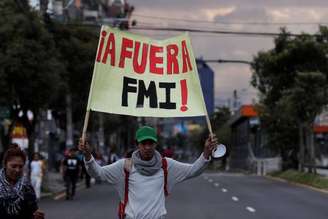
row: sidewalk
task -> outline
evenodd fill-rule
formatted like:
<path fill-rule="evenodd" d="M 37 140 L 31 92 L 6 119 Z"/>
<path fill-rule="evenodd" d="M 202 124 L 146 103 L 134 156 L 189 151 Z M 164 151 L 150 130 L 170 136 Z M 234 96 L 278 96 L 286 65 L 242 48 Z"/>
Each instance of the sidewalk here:
<path fill-rule="evenodd" d="M 48 171 L 44 179 L 42 192 L 41 193 L 41 198 L 52 197 L 54 198 L 59 195 L 65 193 L 65 184 L 62 175 L 58 172 L 56 172 Z M 84 185 L 84 181 L 83 180 L 79 180 L 76 185 L 77 189 L 83 186 Z"/>

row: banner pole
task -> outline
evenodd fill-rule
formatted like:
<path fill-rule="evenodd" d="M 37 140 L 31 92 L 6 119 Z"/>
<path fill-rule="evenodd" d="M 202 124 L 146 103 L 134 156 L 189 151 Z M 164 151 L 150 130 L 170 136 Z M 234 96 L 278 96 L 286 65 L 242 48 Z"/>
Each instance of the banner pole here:
<path fill-rule="evenodd" d="M 102 24 L 99 35 L 99 39 L 98 43 L 96 56 L 94 64 L 94 66 L 91 83 L 89 93 L 88 99 L 87 108 L 85 116 L 83 129 L 81 139 L 82 137 L 82 141 L 85 142 L 87 129 L 88 125 L 89 117 L 91 111 L 90 106 L 90 100 L 92 96 L 93 87 L 94 85 L 95 75 L 97 64 L 96 66 L 97 53 L 98 55 L 101 39 L 101 35 L 104 27 Z"/>
<path fill-rule="evenodd" d="M 86 115 L 85 116 L 83 129 L 82 134 L 82 141 L 85 142 L 87 128 L 88 126 L 89 117 L 91 109 L 90 111 L 90 109 L 86 111 Z"/>
<path fill-rule="evenodd" d="M 206 116 L 205 114 L 206 118 L 207 124 L 210 134 L 211 138 L 213 138 L 213 133 L 212 128 L 209 117 L 206 109 Z"/>

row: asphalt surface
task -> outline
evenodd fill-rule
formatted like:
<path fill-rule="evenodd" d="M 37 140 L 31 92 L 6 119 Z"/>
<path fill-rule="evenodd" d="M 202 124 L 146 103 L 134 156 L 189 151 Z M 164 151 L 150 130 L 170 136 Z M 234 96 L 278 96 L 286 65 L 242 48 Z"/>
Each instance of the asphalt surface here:
<path fill-rule="evenodd" d="M 172 193 L 167 199 L 166 205 L 168 213 L 167 218 L 172 219 L 190 218 L 201 219 L 223 218 L 226 219 L 246 219 L 250 218 L 261 219 L 324 219 L 328 219 L 328 194 L 321 193 L 310 189 L 291 185 L 287 183 L 274 181 L 263 177 L 253 176 L 247 176 L 239 174 L 205 174 L 195 179 L 190 180 L 176 186 Z M 98 219 L 117 218 L 117 206 L 118 202 L 116 193 L 112 187 L 106 184 L 95 185 L 90 189 L 83 189 L 77 192 L 75 199 L 67 201 L 63 200 L 44 199 L 40 201 L 40 206 L 46 215 L 46 219 Z"/>

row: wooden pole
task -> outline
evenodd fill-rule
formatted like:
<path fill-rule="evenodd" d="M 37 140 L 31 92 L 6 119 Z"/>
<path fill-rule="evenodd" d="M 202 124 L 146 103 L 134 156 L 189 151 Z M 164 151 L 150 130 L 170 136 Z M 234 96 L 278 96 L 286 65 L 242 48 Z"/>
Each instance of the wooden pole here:
<path fill-rule="evenodd" d="M 87 109 L 85 117 L 83 129 L 82 133 L 82 137 L 81 137 L 83 142 L 85 142 L 86 137 L 86 133 L 89 119 L 89 116 L 91 111 L 89 106 L 91 97 L 92 97 L 92 93 L 94 84 L 96 68 L 97 67 L 96 63 L 96 59 L 95 57 L 95 62 L 93 71 L 91 84 L 90 87 L 89 95 L 88 100 Z M 101 26 L 100 32 L 99 35 L 99 39 L 97 49 L 97 54 L 98 54 L 100 44 L 101 40 L 100 41 L 101 36 L 104 26 Z M 95 56 L 97 57 L 97 55 Z"/>
<path fill-rule="evenodd" d="M 207 111 L 206 109 L 206 116 L 205 114 L 206 118 L 207 124 L 210 134 L 211 138 L 213 138 L 213 133 L 210 121 Z"/>
<path fill-rule="evenodd" d="M 90 111 L 91 110 L 87 110 L 86 113 L 84 123 L 82 134 L 82 141 L 84 142 L 86 137 L 86 133 L 89 119 Z"/>

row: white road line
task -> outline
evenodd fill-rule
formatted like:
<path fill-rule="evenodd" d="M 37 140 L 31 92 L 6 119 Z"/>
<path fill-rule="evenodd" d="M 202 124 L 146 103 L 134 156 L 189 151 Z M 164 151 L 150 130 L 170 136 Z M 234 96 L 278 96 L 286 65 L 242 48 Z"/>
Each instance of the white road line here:
<path fill-rule="evenodd" d="M 233 201 L 239 201 L 238 197 L 234 196 L 232 198 Z"/>
<path fill-rule="evenodd" d="M 223 191 L 221 192 L 227 192 L 228 190 L 224 188 L 220 189 Z"/>
<path fill-rule="evenodd" d="M 219 183 L 214 183 L 214 186 L 217 187 L 219 186 Z"/>
<path fill-rule="evenodd" d="M 208 182 L 212 183 L 213 181 L 213 179 L 209 179 Z"/>
<path fill-rule="evenodd" d="M 250 212 L 254 213 L 256 210 L 254 208 L 247 206 L 246 209 L 247 210 Z"/>

